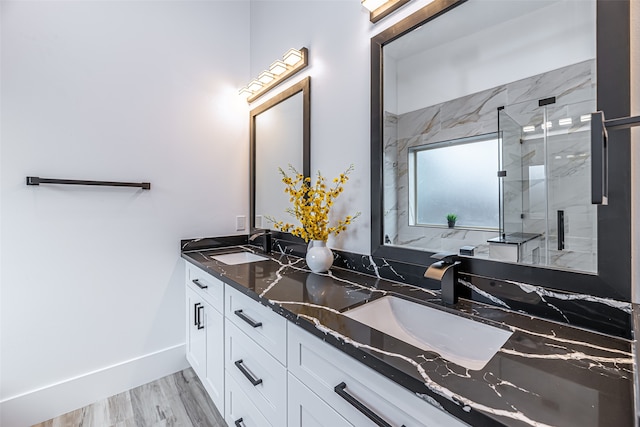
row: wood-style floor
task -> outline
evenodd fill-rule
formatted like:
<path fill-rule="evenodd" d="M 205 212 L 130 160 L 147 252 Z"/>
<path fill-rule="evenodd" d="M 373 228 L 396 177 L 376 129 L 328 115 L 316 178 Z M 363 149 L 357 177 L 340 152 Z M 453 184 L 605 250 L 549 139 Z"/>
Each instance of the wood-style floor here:
<path fill-rule="evenodd" d="M 202 384 L 196 376 L 193 370 L 190 368 L 185 370 L 119 394 L 36 425 L 32 427 L 175 427 L 228 427 L 208 396 Z"/>

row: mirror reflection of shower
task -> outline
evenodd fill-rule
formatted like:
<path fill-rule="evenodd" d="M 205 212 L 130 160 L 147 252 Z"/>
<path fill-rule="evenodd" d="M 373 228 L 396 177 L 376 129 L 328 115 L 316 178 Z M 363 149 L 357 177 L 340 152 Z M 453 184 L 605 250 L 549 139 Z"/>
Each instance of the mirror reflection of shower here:
<path fill-rule="evenodd" d="M 380 64 L 373 67 L 379 72 L 382 103 L 381 150 L 381 183 L 380 220 L 384 245 L 433 252 L 455 252 L 463 255 L 561 269 L 596 272 L 595 209 L 572 199 L 590 184 L 590 177 L 582 173 L 590 154 L 578 147 L 568 148 L 566 152 L 556 152 L 564 143 L 559 135 L 580 132 L 580 116 L 571 109 L 583 102 L 592 102 L 594 107 L 584 111 L 595 111 L 596 73 L 596 2 L 520 0 L 495 2 L 466 2 L 435 19 L 383 44 Z M 474 151 L 483 144 L 493 157 L 491 161 Z M 539 100 L 556 97 L 556 103 L 540 105 Z M 565 192 L 569 192 L 568 204 L 559 206 Z M 496 171 L 507 170 L 508 176 L 497 178 Z M 504 109 L 498 128 L 498 109 L 502 105 Z M 497 144 L 479 142 L 493 136 Z M 546 135 L 546 144 L 539 143 L 539 135 Z M 484 186 L 485 176 L 493 182 Z M 449 223 L 449 215 L 457 220 Z"/>
<path fill-rule="evenodd" d="M 593 272 L 597 270 L 597 211 L 590 198 L 590 111 L 595 110 L 595 99 L 590 99 L 562 105 L 555 103 L 555 97 L 509 105 L 498 110 L 498 124 L 500 139 L 500 173 L 500 236 L 489 240 L 491 258 Z"/>

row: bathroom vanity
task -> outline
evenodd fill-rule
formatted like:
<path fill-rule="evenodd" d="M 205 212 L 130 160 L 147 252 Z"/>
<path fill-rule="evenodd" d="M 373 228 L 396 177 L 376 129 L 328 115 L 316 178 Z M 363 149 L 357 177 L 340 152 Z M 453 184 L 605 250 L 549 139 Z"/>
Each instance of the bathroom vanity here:
<path fill-rule="evenodd" d="M 335 267 L 327 274 L 312 274 L 301 257 L 282 253 L 266 255 L 254 246 L 192 247 L 185 245 L 181 256 L 186 260 L 187 324 L 187 348 L 189 361 L 230 426 L 342 426 L 462 426 L 634 426 L 634 384 L 635 365 L 631 341 L 464 299 L 449 307 L 442 303 L 438 292 Z M 492 350 L 487 346 L 494 332 L 501 336 Z M 421 316 L 430 311 L 444 317 L 432 321 Z M 456 333 L 455 319 L 449 315 L 468 323 Z M 480 328 L 471 334 L 463 332 L 475 324 Z M 395 325 L 405 336 L 387 327 Z M 228 254 L 241 260 L 219 257 Z"/>

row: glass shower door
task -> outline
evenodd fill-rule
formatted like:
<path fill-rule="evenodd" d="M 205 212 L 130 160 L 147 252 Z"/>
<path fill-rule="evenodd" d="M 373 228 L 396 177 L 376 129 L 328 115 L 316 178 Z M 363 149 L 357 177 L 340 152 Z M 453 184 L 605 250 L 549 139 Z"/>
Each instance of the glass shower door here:
<path fill-rule="evenodd" d="M 547 142 L 548 186 L 549 249 L 549 265 L 556 267 L 593 272 L 597 271 L 597 206 L 591 204 L 591 190 L 590 185 L 591 173 L 590 112 L 595 110 L 595 102 L 591 100 L 565 105 L 552 104 L 545 107 L 547 128 L 546 133 Z"/>
<path fill-rule="evenodd" d="M 520 262 L 530 264 L 539 264 L 546 265 L 548 261 L 546 239 L 548 226 L 547 203 L 548 185 L 546 163 L 546 145 L 544 123 L 544 109 L 538 106 L 538 102 L 529 101 L 507 106 L 499 112 L 499 129 L 502 136 L 501 155 L 501 200 L 503 204 L 501 207 L 503 238 L 520 246 Z"/>
<path fill-rule="evenodd" d="M 500 234 L 503 239 L 508 235 L 523 232 L 522 209 L 523 186 L 522 167 L 522 155 L 521 138 L 522 128 L 504 109 L 498 110 L 498 120 L 500 140 L 499 151 L 499 160 L 500 170 L 498 174 L 499 183 L 500 217 L 499 223 Z"/>

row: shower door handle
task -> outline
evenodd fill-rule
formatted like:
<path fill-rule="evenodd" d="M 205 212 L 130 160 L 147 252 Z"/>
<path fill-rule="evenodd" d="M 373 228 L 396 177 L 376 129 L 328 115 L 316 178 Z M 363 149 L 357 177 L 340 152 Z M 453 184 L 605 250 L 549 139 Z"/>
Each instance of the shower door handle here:
<path fill-rule="evenodd" d="M 560 250 L 564 250 L 565 246 L 565 233 L 564 214 L 564 210 L 557 210 L 557 238 L 558 242 L 557 249 Z"/>

